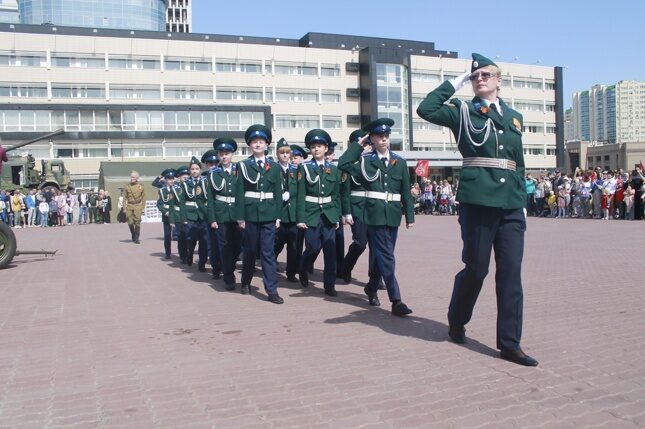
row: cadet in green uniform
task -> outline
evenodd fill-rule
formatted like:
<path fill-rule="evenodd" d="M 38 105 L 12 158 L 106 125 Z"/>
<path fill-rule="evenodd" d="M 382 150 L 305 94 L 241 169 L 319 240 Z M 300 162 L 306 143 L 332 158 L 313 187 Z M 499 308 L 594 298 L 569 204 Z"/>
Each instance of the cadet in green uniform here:
<path fill-rule="evenodd" d="M 276 232 L 275 255 L 276 253 L 276 259 L 286 244 L 287 250 L 287 262 L 286 267 L 287 281 L 294 282 L 298 281 L 295 276 L 298 271 L 298 265 L 300 256 L 297 252 L 297 245 L 298 229 L 296 225 L 296 208 L 297 186 L 297 167 L 290 162 L 292 154 L 292 148 L 283 137 L 276 143 L 276 153 L 281 170 L 282 184 L 282 210 L 280 218 L 280 226 Z"/>
<path fill-rule="evenodd" d="M 140 241 L 139 239 L 140 231 L 141 215 L 144 209 L 145 199 L 145 194 L 144 187 L 139 182 L 139 173 L 133 170 L 130 175 L 130 183 L 124 186 L 124 210 L 126 214 L 126 219 L 129 226 L 133 242 L 139 245 Z"/>
<path fill-rule="evenodd" d="M 171 259 L 172 225 L 180 221 L 181 215 L 181 200 L 180 196 L 182 191 L 179 187 L 175 185 L 176 170 L 172 169 L 165 169 L 161 175 L 164 179 L 164 185 L 159 190 L 159 197 L 157 201 L 157 207 L 162 215 L 162 219 L 164 235 L 164 241 L 165 259 Z"/>
<path fill-rule="evenodd" d="M 340 194 L 341 174 L 336 166 L 325 161 L 325 154 L 332 141 L 328 133 L 320 129 L 314 129 L 305 134 L 305 143 L 312 155 L 313 160 L 301 164 L 298 169 L 298 190 L 296 216 L 298 227 L 305 230 L 305 250 L 302 256 L 299 273 L 300 281 L 303 287 L 308 287 L 308 274 L 307 267 L 312 264 L 316 254 L 322 249 L 324 257 L 324 293 L 332 297 L 338 295 L 335 289 L 336 269 L 336 251 L 335 247 L 336 229 L 340 227 L 339 220 L 341 213 L 341 198 Z"/>
<path fill-rule="evenodd" d="M 205 265 L 208 257 L 208 249 L 206 239 L 206 201 L 204 196 L 200 162 L 196 157 L 192 157 L 189 167 L 190 175 L 185 182 L 181 184 L 185 199 L 183 203 L 182 222 L 186 223 L 187 231 L 187 265 L 192 266 L 194 251 L 197 244 L 199 244 L 198 257 L 198 268 L 201 273 L 206 271 Z"/>
<path fill-rule="evenodd" d="M 407 229 L 414 225 L 414 205 L 410 189 L 409 171 L 405 159 L 390 151 L 390 131 L 395 122 L 388 118 L 381 118 L 370 123 L 363 128 L 368 134 L 356 143 L 352 143 L 339 161 L 339 167 L 350 175 L 359 178 L 365 189 L 366 204 L 364 213 L 368 236 L 373 249 L 369 272 L 369 280 L 364 290 L 368 297 L 370 305 L 376 306 L 380 305 L 377 295 L 380 280 L 384 280 L 392 307 L 392 315 L 404 316 L 412 312 L 401 299 L 399 287 L 395 274 L 395 262 L 394 253 L 402 212 L 405 216 Z M 374 151 L 363 155 L 364 145 L 373 144 Z"/>
<path fill-rule="evenodd" d="M 222 259 L 218 231 L 212 228 L 208 227 L 207 230 L 208 254 L 208 258 L 210 262 L 212 270 L 212 279 L 220 279 L 220 274 L 222 271 Z M 218 152 L 214 149 L 212 149 L 207 151 L 202 155 L 201 162 L 207 166 L 208 171 L 204 178 L 208 177 L 209 173 L 215 170 L 219 164 Z"/>
<path fill-rule="evenodd" d="M 180 216 L 177 216 L 175 222 L 175 227 L 173 230 L 173 237 L 177 242 L 178 252 L 181 264 L 187 264 L 187 225 L 184 224 Z M 175 181 L 175 187 L 183 189 L 183 183 L 187 180 L 190 175 L 189 168 L 186 166 L 181 166 L 176 169 L 177 174 L 177 178 Z M 184 195 L 182 191 L 180 195 L 182 199 L 180 204 L 183 208 Z"/>
<path fill-rule="evenodd" d="M 526 222 L 524 210 L 526 199 L 522 138 L 523 117 L 498 97 L 501 83 L 501 71 L 493 61 L 479 54 L 473 54 L 471 70 L 452 80 L 445 82 L 426 96 L 416 112 L 427 121 L 450 128 L 456 137 L 463 162 L 457 197 L 460 203 L 459 218 L 463 243 L 462 259 L 466 267 L 456 275 L 448 316 L 450 338 L 457 343 L 465 343 L 465 325 L 469 322 L 489 266 L 491 250 L 495 248 L 496 270 L 496 290 L 498 307 L 497 328 L 497 346 L 503 358 L 522 365 L 535 366 L 539 363 L 523 352 L 520 346 L 522 326 L 523 293 L 521 279 L 521 270 Z M 462 101 L 456 98 L 445 104 L 469 80 L 476 96 L 471 101 Z"/>
<path fill-rule="evenodd" d="M 232 138 L 219 138 L 214 140 L 213 147 L 217 152 L 220 162 L 219 166 L 208 171 L 206 182 L 208 201 L 208 220 L 211 230 L 216 232 L 217 238 L 215 242 L 219 247 L 219 254 L 221 254 L 221 268 L 226 289 L 231 291 L 235 289 L 235 264 L 240 254 L 241 238 L 240 230 L 235 219 L 236 189 L 238 179 L 236 166 L 232 164 L 232 157 L 237 148 L 237 143 Z"/>
<path fill-rule="evenodd" d="M 280 168 L 276 162 L 272 161 L 266 157 L 265 152 L 272 139 L 270 128 L 257 124 L 248 128 L 245 133 L 245 140 L 251 149 L 253 155 L 237 164 L 238 178 L 236 193 L 236 204 L 237 208 L 235 216 L 239 226 L 243 231 L 243 257 L 241 287 L 242 294 L 252 293 L 250 286 L 254 269 L 256 256 L 259 252 L 262 266 L 263 283 L 270 302 L 281 305 L 284 301 L 278 294 L 277 270 L 274 246 L 276 229 L 280 226 L 280 218 L 282 207 L 282 189 Z"/>

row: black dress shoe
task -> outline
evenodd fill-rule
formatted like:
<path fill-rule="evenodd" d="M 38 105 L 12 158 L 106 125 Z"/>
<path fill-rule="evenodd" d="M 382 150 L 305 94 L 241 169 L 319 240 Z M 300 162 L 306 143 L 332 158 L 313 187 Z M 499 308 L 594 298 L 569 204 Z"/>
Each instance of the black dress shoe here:
<path fill-rule="evenodd" d="M 538 361 L 524 353 L 521 348 L 516 349 L 512 349 L 502 348 L 500 351 L 500 356 L 501 358 L 515 363 L 520 365 L 527 366 L 538 366 Z"/>
<path fill-rule="evenodd" d="M 301 285 L 303 288 L 307 288 L 309 285 L 308 273 L 306 270 L 302 270 L 299 274 L 299 277 Z"/>
<path fill-rule="evenodd" d="M 268 296 L 268 301 L 269 301 L 276 304 L 283 304 L 284 302 L 284 300 L 277 294 L 271 294 L 269 295 Z"/>
<path fill-rule="evenodd" d="M 227 283 L 225 284 L 225 288 L 227 291 L 231 291 L 235 290 L 235 283 Z"/>
<path fill-rule="evenodd" d="M 201 266 L 198 268 L 199 273 L 200 272 L 206 272 L 206 268 Z"/>
<path fill-rule="evenodd" d="M 241 288 L 241 294 L 246 295 L 246 294 L 250 294 L 250 285 L 242 285 Z"/>
<path fill-rule="evenodd" d="M 167 260 L 171 259 L 171 255 L 170 254 L 166 254 L 165 257 L 166 261 Z"/>
<path fill-rule="evenodd" d="M 463 326 L 450 325 L 449 330 L 449 336 L 452 341 L 457 344 L 463 344 L 466 342 L 465 329 Z"/>
<path fill-rule="evenodd" d="M 364 291 L 367 296 L 369 300 L 369 305 L 372 306 L 381 306 L 380 302 L 376 293 L 373 293 L 366 287 L 365 286 Z"/>
<path fill-rule="evenodd" d="M 192 266 L 193 264 L 193 262 L 192 257 L 191 259 L 187 259 L 186 263 L 188 266 Z"/>
<path fill-rule="evenodd" d="M 212 277 L 213 279 L 218 280 L 222 277 L 221 276 L 219 272 L 213 272 Z"/>
<path fill-rule="evenodd" d="M 332 297 L 336 297 L 338 294 L 334 287 L 329 289 L 326 288 L 324 291 L 325 294 Z"/>
<path fill-rule="evenodd" d="M 399 301 L 392 304 L 392 314 L 396 316 L 402 317 L 412 313 L 412 309 L 408 308 L 406 304 L 401 301 Z"/>
<path fill-rule="evenodd" d="M 351 271 L 344 270 L 344 271 L 341 276 L 341 277 L 347 284 L 351 283 L 352 278 Z"/>
<path fill-rule="evenodd" d="M 297 283 L 298 281 L 298 280 L 294 274 L 287 276 L 287 281 L 293 283 Z"/>
<path fill-rule="evenodd" d="M 185 265 L 187 263 L 185 259 L 183 259 L 179 262 L 183 265 Z"/>

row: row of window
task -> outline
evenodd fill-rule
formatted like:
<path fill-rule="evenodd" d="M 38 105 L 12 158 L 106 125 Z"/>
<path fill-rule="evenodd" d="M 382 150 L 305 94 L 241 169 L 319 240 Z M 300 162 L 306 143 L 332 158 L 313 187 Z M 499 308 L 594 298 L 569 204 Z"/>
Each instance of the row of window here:
<path fill-rule="evenodd" d="M 163 59 L 159 56 L 125 56 L 105 54 L 80 54 L 52 53 L 50 66 L 56 68 L 117 69 L 140 70 L 158 70 L 208 72 L 241 73 L 305 76 L 332 77 L 340 76 L 341 69 L 339 64 L 314 63 L 306 63 L 248 60 L 169 57 Z M 49 67 L 46 52 L 0 52 L 0 66 L 31 67 Z"/>
<path fill-rule="evenodd" d="M 556 112 L 556 107 L 555 103 L 550 101 L 544 102 L 539 101 L 519 100 L 511 100 L 510 103 L 511 107 L 519 111 L 528 111 L 548 113 L 549 112 Z M 415 108 L 418 107 L 425 97 L 425 95 L 413 95 L 413 103 Z"/>
<path fill-rule="evenodd" d="M 339 90 L 323 90 L 295 89 L 256 87 L 241 88 L 237 87 L 216 87 L 214 94 L 213 88 L 205 86 L 197 87 L 173 86 L 163 86 L 164 99 L 173 100 L 212 100 L 215 93 L 215 100 L 241 100 L 245 101 L 335 103 L 341 103 L 341 94 Z M 107 92 L 104 85 L 98 84 L 51 84 L 51 98 L 85 98 L 106 99 Z M 109 98 L 116 99 L 161 99 L 161 87 L 152 85 L 135 87 L 124 85 L 109 85 Z M 0 97 L 19 98 L 48 98 L 47 84 L 42 84 L 0 83 Z"/>
<path fill-rule="evenodd" d="M 528 133 L 535 133 L 556 134 L 556 126 L 553 124 L 547 124 L 546 126 L 542 124 L 524 124 L 523 128 L 523 132 Z M 430 123 L 426 121 L 418 120 L 413 120 L 413 129 L 423 131 L 437 131 L 442 130 L 443 127 Z"/>
<path fill-rule="evenodd" d="M 523 88 L 545 90 L 555 90 L 555 81 L 548 79 L 524 78 L 508 76 L 502 76 L 502 87 Z M 456 78 L 460 74 L 455 72 L 443 72 L 443 74 L 439 71 L 412 70 L 411 77 L 413 81 L 437 83 Z"/>

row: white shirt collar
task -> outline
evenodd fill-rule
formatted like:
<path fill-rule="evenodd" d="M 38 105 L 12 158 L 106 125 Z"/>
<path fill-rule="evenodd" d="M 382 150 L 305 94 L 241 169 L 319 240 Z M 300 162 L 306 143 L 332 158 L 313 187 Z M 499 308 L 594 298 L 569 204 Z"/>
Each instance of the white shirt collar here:
<path fill-rule="evenodd" d="M 257 164 L 258 161 L 262 161 L 263 164 L 267 163 L 266 162 L 266 157 L 258 158 L 254 156 L 254 162 Z"/>
<path fill-rule="evenodd" d="M 385 157 L 389 163 L 391 156 L 389 149 L 386 154 L 382 154 L 377 151 L 375 151 L 376 155 L 378 156 L 379 160 L 381 160 Z"/>

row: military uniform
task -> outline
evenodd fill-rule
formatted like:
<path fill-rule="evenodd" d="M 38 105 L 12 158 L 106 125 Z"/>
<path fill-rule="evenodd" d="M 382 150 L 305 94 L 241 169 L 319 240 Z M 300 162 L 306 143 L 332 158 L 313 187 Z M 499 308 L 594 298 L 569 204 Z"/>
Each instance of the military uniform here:
<path fill-rule="evenodd" d="M 217 235 L 217 243 L 221 257 L 221 268 L 224 281 L 228 290 L 233 290 L 235 286 L 235 278 L 234 273 L 236 261 L 240 255 L 241 247 L 241 233 L 235 218 L 236 198 L 236 188 L 238 179 L 236 166 L 232 164 L 228 170 L 221 165 L 208 172 L 206 182 L 208 201 L 208 221 L 209 225 L 216 221 L 218 229 L 208 228 Z M 235 152 L 238 144 L 232 139 L 220 138 L 213 141 L 214 150 Z"/>
<path fill-rule="evenodd" d="M 208 247 L 208 257 L 212 270 L 212 277 L 215 279 L 219 279 L 222 271 L 222 264 L 221 245 L 219 242 L 219 233 L 206 224 L 206 235 Z M 207 190 L 209 186 L 206 182 L 210 171 L 213 171 L 217 166 L 219 162 L 216 151 L 212 149 L 207 151 L 202 155 L 201 162 L 208 166 L 208 172 L 203 173 L 204 176 L 206 200 L 208 200 Z M 208 206 L 208 201 L 204 203 Z"/>
<path fill-rule="evenodd" d="M 208 258 L 208 251 L 206 221 L 207 220 L 206 205 L 206 197 L 204 191 L 205 185 L 201 175 L 197 177 L 190 176 L 181 184 L 184 195 L 182 217 L 182 221 L 187 227 L 187 252 L 186 257 L 188 266 L 192 266 L 195 248 L 197 244 L 199 245 L 198 254 L 198 269 L 202 272 L 206 270 L 205 266 Z M 196 164 L 201 167 L 198 159 L 194 157 L 191 161 L 190 165 Z"/>
<path fill-rule="evenodd" d="M 370 274 L 368 283 L 364 289 L 372 305 L 381 305 L 376 296 L 381 278 L 384 280 L 394 315 L 402 316 L 412 312 L 401 300 L 399 287 L 395 274 L 395 264 L 394 251 L 402 214 L 406 215 L 406 224 L 414 224 L 414 205 L 410 189 L 410 181 L 407 161 L 388 149 L 389 158 L 380 156 L 376 151 L 363 155 L 363 146 L 357 142 L 351 144 L 339 161 L 339 168 L 352 176 L 358 178 L 365 189 L 365 206 L 364 215 L 368 236 L 374 250 L 370 263 Z M 390 128 L 394 123 L 391 119 L 383 118 L 370 123 L 363 129 L 371 134 L 390 134 Z"/>
<path fill-rule="evenodd" d="M 341 215 L 341 198 L 340 194 L 341 174 L 336 166 L 323 160 L 319 162 L 313 158 L 311 161 L 302 163 L 298 169 L 298 190 L 296 214 L 297 223 L 306 225 L 305 236 L 305 249 L 301 259 L 300 272 L 300 280 L 303 287 L 308 287 L 308 273 L 307 268 L 312 264 L 318 252 L 322 249 L 324 257 L 324 285 L 325 293 L 331 296 L 335 296 L 336 260 L 336 230 L 339 226 L 339 219 Z M 312 144 L 322 143 L 328 148 L 331 142 L 330 135 L 323 130 L 315 129 L 308 132 L 304 139 L 308 149 Z"/>
<path fill-rule="evenodd" d="M 492 247 L 497 261 L 496 288 L 498 307 L 497 330 L 497 346 L 502 352 L 502 357 L 524 365 L 537 366 L 537 361 L 523 354 L 520 348 L 523 300 L 521 269 L 526 221 L 523 209 L 527 199 L 524 181 L 524 165 L 522 141 L 523 117 L 500 99 L 495 107 L 488 100 L 476 97 L 469 101 L 454 99 L 448 104 L 444 104 L 467 79 L 476 82 L 484 78 L 482 72 L 473 76 L 474 72 L 486 66 L 496 66 L 490 59 L 474 53 L 471 74 L 466 73 L 459 80 L 445 82 L 426 96 L 416 112 L 427 121 L 450 128 L 456 138 L 463 162 L 457 197 L 460 204 L 459 219 L 463 244 L 462 259 L 466 267 L 456 275 L 448 316 L 451 338 L 456 342 L 465 342 L 464 325 L 468 323 L 488 270 Z M 485 82 L 493 76 L 489 72 Z"/>
<path fill-rule="evenodd" d="M 282 185 L 282 206 L 280 227 L 276 231 L 275 253 L 277 258 L 280 253 L 286 245 L 287 251 L 287 257 L 286 272 L 288 281 L 297 282 L 295 276 L 298 271 L 299 260 L 301 255 L 298 251 L 297 247 L 298 237 L 298 230 L 296 220 L 297 178 L 297 166 L 289 163 L 286 167 L 279 163 L 281 171 Z M 280 139 L 277 144 L 276 149 L 278 150 L 288 146 L 293 152 L 293 148 L 287 144 L 286 140 Z"/>
<path fill-rule="evenodd" d="M 129 183 L 125 185 L 123 190 L 126 216 L 126 220 L 129 226 L 132 235 L 132 239 L 135 243 L 139 243 L 140 228 L 141 220 L 141 215 L 144 209 L 145 201 L 145 193 L 143 185 L 139 183 L 133 184 Z M 96 210 L 96 203 L 92 204 L 94 210 Z"/>
<path fill-rule="evenodd" d="M 262 266 L 263 283 L 269 300 L 277 304 L 284 303 L 278 293 L 277 270 L 274 246 L 275 242 L 276 222 L 280 217 L 282 208 L 282 184 L 280 168 L 276 162 L 271 160 L 267 157 L 257 159 L 253 155 L 237 164 L 238 181 L 236 192 L 236 206 L 235 217 L 238 223 L 244 222 L 242 245 L 243 249 L 242 286 L 242 293 L 251 293 L 250 285 L 253 274 L 256 256 L 259 252 Z M 266 141 L 268 146 L 271 141 L 271 131 L 263 125 L 253 125 L 246 130 L 245 141 L 249 144 L 258 138 Z"/>
<path fill-rule="evenodd" d="M 176 216 L 175 223 L 175 227 L 172 234 L 173 240 L 177 240 L 177 246 L 181 264 L 187 264 L 187 225 L 183 223 L 181 217 Z M 181 166 L 176 170 L 178 180 L 174 183 L 177 188 L 189 177 L 189 170 L 187 166 Z M 185 198 L 183 191 L 180 195 L 182 203 L 180 204 L 183 208 L 183 201 Z"/>
<path fill-rule="evenodd" d="M 165 258 L 170 259 L 171 255 L 172 229 L 172 225 L 180 222 L 181 216 L 182 189 L 178 186 L 174 184 L 172 186 L 164 185 L 159 190 L 159 197 L 157 201 L 157 207 L 162 215 L 162 221 L 164 233 L 164 242 Z M 165 179 L 174 178 L 177 172 L 172 169 L 167 169 L 161 174 Z"/>

